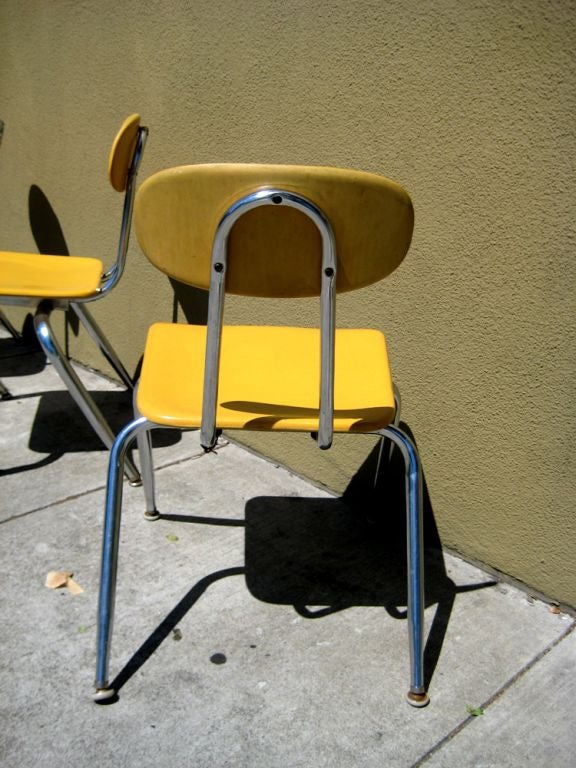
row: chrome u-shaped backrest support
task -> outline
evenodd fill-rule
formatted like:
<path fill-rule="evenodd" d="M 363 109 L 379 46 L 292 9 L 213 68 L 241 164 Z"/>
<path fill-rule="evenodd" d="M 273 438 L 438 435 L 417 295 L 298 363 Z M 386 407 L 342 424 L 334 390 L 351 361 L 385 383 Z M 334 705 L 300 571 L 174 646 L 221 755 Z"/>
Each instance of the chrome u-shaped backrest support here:
<path fill-rule="evenodd" d="M 217 440 L 216 417 L 220 352 L 224 305 L 228 247 L 228 238 L 234 224 L 247 212 L 266 205 L 284 205 L 297 209 L 313 221 L 320 233 L 322 245 L 321 282 L 320 302 L 321 306 L 320 327 L 321 331 L 320 362 L 319 422 L 318 444 L 321 449 L 330 448 L 333 436 L 334 380 L 335 308 L 336 282 L 336 249 L 334 236 L 329 221 L 315 204 L 306 198 L 294 193 L 279 189 L 262 189 L 242 197 L 229 207 L 218 224 L 213 243 L 211 261 L 210 292 L 208 311 L 202 418 L 200 437 L 201 445 L 207 450 L 213 448 Z"/>
<path fill-rule="evenodd" d="M 89 301 L 95 300 L 111 290 L 117 284 L 123 273 L 125 266 L 130 236 L 132 216 L 136 187 L 137 175 L 148 135 L 148 128 L 144 126 L 139 126 L 137 135 L 136 144 L 128 172 L 123 207 L 120 232 L 116 260 L 109 270 L 104 273 L 101 285 L 97 294 L 87 300 Z"/>

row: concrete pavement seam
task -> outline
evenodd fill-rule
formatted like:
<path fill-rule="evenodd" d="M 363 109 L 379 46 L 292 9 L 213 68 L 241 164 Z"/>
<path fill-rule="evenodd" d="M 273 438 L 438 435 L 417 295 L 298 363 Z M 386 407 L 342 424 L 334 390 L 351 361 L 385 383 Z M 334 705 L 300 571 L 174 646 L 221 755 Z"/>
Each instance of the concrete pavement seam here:
<path fill-rule="evenodd" d="M 0 520 L 0 525 L 23 518 L 28 516 L 65 503 L 106 489 L 106 483 L 102 485 L 53 501 L 48 504 L 37 507 L 18 514 L 13 515 L 3 520 Z M 192 456 L 179 459 L 154 467 L 155 472 L 193 460 L 196 457 Z"/>
<path fill-rule="evenodd" d="M 484 710 L 494 703 L 522 677 L 539 662 L 555 647 L 573 632 L 576 627 L 576 621 L 573 621 L 564 632 L 541 651 L 531 660 L 520 669 L 505 683 L 490 696 L 485 702 L 481 704 L 480 708 Z M 418 768 L 423 765 L 447 743 L 450 741 L 467 726 L 477 718 L 473 715 L 470 715 L 454 728 L 435 745 L 420 757 L 410 768 Z"/>

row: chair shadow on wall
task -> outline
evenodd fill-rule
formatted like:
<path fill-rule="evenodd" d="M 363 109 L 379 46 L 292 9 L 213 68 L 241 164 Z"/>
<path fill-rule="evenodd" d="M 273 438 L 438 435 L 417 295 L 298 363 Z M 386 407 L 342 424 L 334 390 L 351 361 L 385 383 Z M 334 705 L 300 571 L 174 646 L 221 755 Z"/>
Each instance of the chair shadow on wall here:
<path fill-rule="evenodd" d="M 40 398 L 29 438 L 29 449 L 36 453 L 47 454 L 41 460 L 13 467 L 0 469 L 0 476 L 16 474 L 51 464 L 67 453 L 101 451 L 103 445 L 78 408 L 67 390 L 56 390 L 19 395 L 16 399 Z M 29 224 L 39 253 L 66 256 L 70 254 L 58 217 L 44 192 L 36 185 L 31 185 L 28 197 Z M 3 373 L 8 376 L 24 376 L 39 372 L 45 367 L 46 360 L 35 340 L 31 315 L 24 325 L 22 339 L 0 339 L 0 355 Z M 91 391 L 90 394 L 115 434 L 133 418 L 132 393 L 125 390 L 111 391 Z M 68 354 L 71 335 L 78 336 L 80 322 L 72 309 L 65 312 L 65 325 L 64 348 Z M 174 444 L 182 438 L 177 431 L 158 430 L 154 437 L 154 446 L 165 446 Z M 3 355 L 3 349 L 19 346 L 23 354 Z"/>
<path fill-rule="evenodd" d="M 208 300 L 209 294 L 207 290 L 203 290 L 190 285 L 185 284 L 169 277 L 169 281 L 173 290 L 173 305 L 172 322 L 175 323 L 181 321 L 180 312 L 184 317 L 185 321 L 189 324 L 200 325 L 206 325 L 208 312 Z"/>
<path fill-rule="evenodd" d="M 0 339 L 0 360 L 2 360 L 2 369 L 5 375 L 18 377 L 23 376 L 33 375 L 42 371 L 46 364 L 46 358 L 37 340 L 33 326 L 32 315 L 27 313 L 18 338 L 10 337 Z M 34 185 L 30 187 L 28 198 L 28 207 L 30 227 L 39 252 L 57 255 L 69 255 L 60 224 L 49 202 L 40 188 Z"/>
<path fill-rule="evenodd" d="M 32 185 L 29 190 L 28 201 L 29 223 L 34 240 L 39 253 L 64 256 L 69 256 L 70 254 L 59 220 L 51 204 L 42 189 L 36 185 Z M 75 337 L 79 335 L 79 320 L 71 310 L 67 310 L 65 314 L 65 347 L 67 354 L 69 347 L 69 335 L 71 331 Z"/>
<path fill-rule="evenodd" d="M 146 662 L 211 585 L 226 577 L 244 575 L 249 593 L 259 601 L 290 606 L 302 617 L 313 620 L 357 606 L 383 607 L 392 618 L 405 621 L 407 589 L 405 515 L 405 472 L 402 457 L 394 450 L 389 462 L 379 461 L 380 448 L 376 444 L 340 498 L 254 497 L 245 504 L 245 519 L 207 517 L 175 511 L 159 515 L 161 519 L 177 522 L 245 528 L 245 562 L 243 567 L 232 567 L 208 574 L 196 582 L 138 649 L 113 681 L 112 686 L 117 693 Z M 460 594 L 494 586 L 497 582 L 491 580 L 458 587 L 447 574 L 429 495 L 424 481 L 424 495 L 426 606 L 437 605 L 428 635 L 425 652 L 426 684 L 428 688 L 439 659 L 456 596 Z"/>

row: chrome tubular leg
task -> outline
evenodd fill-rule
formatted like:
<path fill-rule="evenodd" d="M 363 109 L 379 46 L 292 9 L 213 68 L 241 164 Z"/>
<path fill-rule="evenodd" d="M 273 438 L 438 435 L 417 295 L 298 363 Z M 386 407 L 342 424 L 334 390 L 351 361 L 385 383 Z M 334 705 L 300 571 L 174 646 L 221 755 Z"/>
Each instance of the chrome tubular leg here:
<path fill-rule="evenodd" d="M 414 444 L 406 434 L 396 426 L 392 425 L 380 430 L 380 434 L 389 438 L 400 450 L 404 459 L 406 471 L 407 539 L 408 601 L 408 613 L 411 678 L 409 691 L 407 695 L 408 701 L 412 706 L 421 707 L 429 703 L 429 698 L 425 689 L 423 661 L 424 651 L 424 594 L 423 549 L 422 488 L 422 476 L 418 454 Z"/>
<path fill-rule="evenodd" d="M 145 496 L 146 504 L 146 510 L 144 514 L 147 520 L 157 520 L 160 516 L 156 505 L 154 472 L 152 448 L 151 433 L 148 431 L 138 435 L 137 440 L 140 459 L 141 473 Z"/>
<path fill-rule="evenodd" d="M 157 520 L 160 516 L 156 505 L 155 492 L 155 484 L 153 460 L 151 434 L 150 430 L 138 433 L 137 437 L 137 441 L 140 460 L 141 474 L 146 503 L 145 519 L 149 520 Z M 136 405 L 137 395 L 137 387 L 134 392 L 134 415 L 137 420 L 140 416 Z"/>
<path fill-rule="evenodd" d="M 109 460 L 103 538 L 98 613 L 96 686 L 95 701 L 101 702 L 113 698 L 115 691 L 109 687 L 108 678 L 109 655 L 111 639 L 116 586 L 118 552 L 122 499 L 122 478 L 128 447 L 140 431 L 150 428 L 150 423 L 143 417 L 130 423 L 120 432 L 111 449 Z"/>
<path fill-rule="evenodd" d="M 108 340 L 88 309 L 83 304 L 70 303 L 71 307 L 82 323 L 90 337 L 99 348 L 102 354 L 114 369 L 122 381 L 129 390 L 133 389 L 134 383 Z"/>
<path fill-rule="evenodd" d="M 44 352 L 59 374 L 76 403 L 98 436 L 109 450 L 113 446 L 115 437 L 105 419 L 62 351 L 53 333 L 49 323 L 49 319 L 52 308 L 50 302 L 41 302 L 34 317 L 34 324 L 37 336 Z M 125 473 L 131 484 L 138 486 L 141 482 L 139 473 L 131 460 L 127 459 L 125 463 Z"/>

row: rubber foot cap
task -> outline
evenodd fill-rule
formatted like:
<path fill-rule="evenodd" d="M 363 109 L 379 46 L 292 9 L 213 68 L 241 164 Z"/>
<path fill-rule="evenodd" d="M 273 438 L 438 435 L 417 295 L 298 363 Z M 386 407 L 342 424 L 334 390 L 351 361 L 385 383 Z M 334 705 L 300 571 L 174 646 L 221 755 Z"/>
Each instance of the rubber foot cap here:
<path fill-rule="evenodd" d="M 160 514 L 158 510 L 155 510 L 151 511 L 145 511 L 144 513 L 144 517 L 146 520 L 153 521 L 157 520 L 160 518 Z"/>
<path fill-rule="evenodd" d="M 112 688 L 105 688 L 101 689 L 97 689 L 93 697 L 94 701 L 97 703 L 101 703 L 108 702 L 116 696 L 116 691 Z"/>
<path fill-rule="evenodd" d="M 430 701 L 429 695 L 425 692 L 421 693 L 417 693 L 409 691 L 407 694 L 407 700 L 410 705 L 417 708 L 421 708 L 427 706 Z"/>

